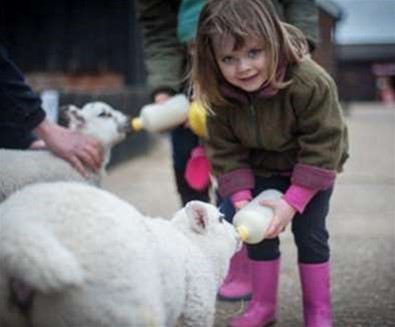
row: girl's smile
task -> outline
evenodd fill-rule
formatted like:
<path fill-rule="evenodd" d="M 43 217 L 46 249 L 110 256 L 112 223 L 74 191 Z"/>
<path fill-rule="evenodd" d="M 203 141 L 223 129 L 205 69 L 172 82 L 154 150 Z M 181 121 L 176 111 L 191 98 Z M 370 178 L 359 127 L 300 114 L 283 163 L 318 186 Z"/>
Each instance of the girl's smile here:
<path fill-rule="evenodd" d="M 244 45 L 235 51 L 234 40 L 231 36 L 221 37 L 214 39 L 213 46 L 216 60 L 222 74 L 226 81 L 235 86 L 240 88 L 245 91 L 250 92 L 256 91 L 267 81 L 267 69 L 266 71 L 267 61 L 266 54 L 262 43 L 253 38 L 247 38 Z"/>

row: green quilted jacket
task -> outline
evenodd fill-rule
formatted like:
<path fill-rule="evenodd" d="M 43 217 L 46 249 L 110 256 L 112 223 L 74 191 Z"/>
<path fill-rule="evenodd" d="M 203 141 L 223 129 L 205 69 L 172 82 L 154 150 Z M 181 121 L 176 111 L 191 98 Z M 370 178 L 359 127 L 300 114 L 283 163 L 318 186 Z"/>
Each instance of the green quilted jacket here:
<path fill-rule="evenodd" d="M 310 172 L 314 174 L 341 171 L 344 163 L 348 156 L 348 144 L 347 131 L 337 93 L 337 89 L 333 80 L 320 66 L 310 59 L 305 59 L 300 65 L 288 65 L 285 80 L 292 79 L 292 84 L 271 97 L 253 96 L 239 90 L 232 95 L 227 94 L 232 100 L 233 106 L 225 108 L 215 108 L 215 115 L 208 116 L 207 121 L 208 136 L 207 151 L 215 175 L 219 177 L 228 175 L 232 177 L 232 172 L 247 169 L 251 171 L 253 175 L 267 177 L 275 175 L 292 175 L 296 166 L 311 168 L 303 170 L 304 177 L 312 177 L 315 181 L 320 182 L 320 176 L 307 176 Z M 245 185 L 240 185 L 240 189 L 250 188 Z"/>

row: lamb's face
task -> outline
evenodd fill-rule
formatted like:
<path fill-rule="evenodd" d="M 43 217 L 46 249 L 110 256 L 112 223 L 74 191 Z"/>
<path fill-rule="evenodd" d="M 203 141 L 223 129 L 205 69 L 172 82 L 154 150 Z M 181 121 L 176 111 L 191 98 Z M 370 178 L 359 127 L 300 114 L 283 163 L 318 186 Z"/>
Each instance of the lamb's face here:
<path fill-rule="evenodd" d="M 184 234 L 201 249 L 208 258 L 212 265 L 217 279 L 218 285 L 226 275 L 231 257 L 241 248 L 241 242 L 233 226 L 224 219 L 222 213 L 213 205 L 198 201 L 191 201 L 184 208 L 177 212 L 171 223 Z"/>
<path fill-rule="evenodd" d="M 129 125 L 129 120 L 127 116 L 103 102 L 91 102 L 82 107 L 81 109 L 75 106 L 69 106 L 66 110 L 65 114 L 68 119 L 68 128 L 75 131 L 78 131 L 91 136 L 97 139 L 105 146 L 111 146 L 119 142 L 125 138 L 126 134 L 130 128 Z"/>

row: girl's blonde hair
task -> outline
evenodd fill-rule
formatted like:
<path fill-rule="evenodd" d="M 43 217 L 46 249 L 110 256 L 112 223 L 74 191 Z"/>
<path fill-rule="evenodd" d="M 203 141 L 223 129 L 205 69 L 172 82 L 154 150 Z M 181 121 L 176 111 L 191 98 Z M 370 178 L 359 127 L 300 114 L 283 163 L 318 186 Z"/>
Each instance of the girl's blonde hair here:
<path fill-rule="evenodd" d="M 269 0 L 208 0 L 201 12 L 198 24 L 195 49 L 193 59 L 191 79 L 195 97 L 208 111 L 214 111 L 215 106 L 226 106 L 230 104 L 223 96 L 220 91 L 220 85 L 223 81 L 222 75 L 216 61 L 212 44 L 214 36 L 218 37 L 233 37 L 235 50 L 239 49 L 244 45 L 246 38 L 253 37 L 263 42 L 268 60 L 268 79 L 267 84 L 276 89 L 282 89 L 292 82 L 277 80 L 276 72 L 281 59 L 290 64 L 299 63 L 308 51 L 307 42 L 301 31 L 291 25 L 282 23 L 276 14 L 272 5 Z"/>

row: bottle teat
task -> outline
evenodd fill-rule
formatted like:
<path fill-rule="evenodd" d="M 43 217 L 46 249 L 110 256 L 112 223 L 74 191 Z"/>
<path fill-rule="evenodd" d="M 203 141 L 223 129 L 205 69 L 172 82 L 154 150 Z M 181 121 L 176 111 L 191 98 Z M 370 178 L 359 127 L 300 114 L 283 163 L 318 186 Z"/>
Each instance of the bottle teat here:
<path fill-rule="evenodd" d="M 133 118 L 131 121 L 131 126 L 134 131 L 138 131 L 142 130 L 144 126 L 143 125 L 142 119 L 138 117 L 137 118 Z"/>
<path fill-rule="evenodd" d="M 249 236 L 249 232 L 246 226 L 242 225 L 236 227 L 237 232 L 241 240 L 244 242 L 247 240 Z"/>

